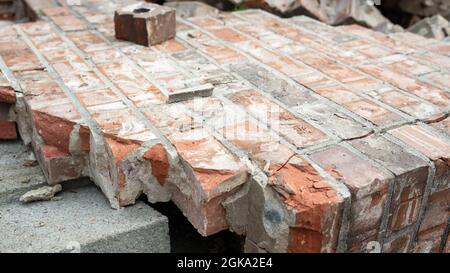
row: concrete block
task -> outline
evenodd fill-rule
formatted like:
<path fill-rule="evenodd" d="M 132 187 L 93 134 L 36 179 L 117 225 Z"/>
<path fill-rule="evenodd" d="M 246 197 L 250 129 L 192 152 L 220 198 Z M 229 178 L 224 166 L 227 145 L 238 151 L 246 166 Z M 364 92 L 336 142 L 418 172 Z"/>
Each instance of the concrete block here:
<path fill-rule="evenodd" d="M 3 205 L 0 209 L 0 228 L 2 232 L 0 236 L 0 252 L 141 252 L 170 252 L 170 241 L 168 233 L 168 219 L 140 201 L 134 206 L 118 210 L 111 209 L 107 201 L 95 186 L 78 186 L 70 184 L 64 186 L 64 192 L 58 195 L 63 198 L 59 201 L 37 202 L 26 205 L 15 203 Z"/>

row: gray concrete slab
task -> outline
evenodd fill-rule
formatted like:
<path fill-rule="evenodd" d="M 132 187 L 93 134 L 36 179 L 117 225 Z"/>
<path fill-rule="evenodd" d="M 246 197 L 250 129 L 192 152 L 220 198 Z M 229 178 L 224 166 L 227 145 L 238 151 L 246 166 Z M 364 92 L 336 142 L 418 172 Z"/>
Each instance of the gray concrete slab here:
<path fill-rule="evenodd" d="M 13 202 L 18 201 L 21 195 L 30 190 L 46 185 L 46 180 L 38 164 L 32 166 L 24 166 L 25 161 L 29 159 L 29 156 L 32 152 L 31 148 L 24 146 L 20 140 L 14 141 L 0 141 L 0 205 Z"/>
<path fill-rule="evenodd" d="M 84 184 L 77 181 L 74 183 L 64 184 L 62 193 L 58 194 L 62 199 L 58 201 L 48 201 L 23 204 L 18 202 L 0 205 L 0 252 L 150 252 L 170 252 L 170 246 L 168 219 L 143 202 L 118 210 L 112 209 L 102 193 L 93 184 L 79 186 Z"/>

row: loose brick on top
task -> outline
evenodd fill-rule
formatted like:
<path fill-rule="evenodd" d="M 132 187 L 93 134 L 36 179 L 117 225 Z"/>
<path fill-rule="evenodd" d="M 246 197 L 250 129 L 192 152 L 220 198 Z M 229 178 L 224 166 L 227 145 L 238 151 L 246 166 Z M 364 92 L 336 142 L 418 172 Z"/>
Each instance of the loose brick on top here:
<path fill-rule="evenodd" d="M 429 169 L 427 163 L 416 156 L 408 152 L 402 147 L 380 136 L 373 135 L 363 139 L 350 141 L 351 145 L 372 159 L 383 165 L 395 175 L 394 187 L 392 195 L 388 228 L 388 231 L 395 231 L 400 230 L 413 224 L 417 221 L 422 203 L 422 199 L 427 182 Z"/>
<path fill-rule="evenodd" d="M 352 195 L 352 204 L 349 221 L 349 232 L 347 242 L 348 250 L 357 252 L 364 251 L 368 242 L 373 241 L 377 241 L 384 210 L 387 203 L 389 185 L 393 182 L 394 178 L 392 174 L 376 166 L 369 161 L 355 154 L 346 148 L 339 146 L 331 146 L 322 151 L 311 154 L 311 158 L 316 162 L 331 175 L 346 185 L 349 189 Z"/>
<path fill-rule="evenodd" d="M 248 120 L 244 122 L 228 126 L 221 129 L 224 137 L 249 154 L 249 157 L 268 173 L 270 186 L 278 193 L 286 208 L 293 211 L 296 216 L 296 221 L 290 229 L 287 252 L 315 252 L 324 251 L 328 252 L 335 251 L 340 224 L 340 217 L 342 206 L 342 199 L 339 195 L 331 186 L 314 168 L 298 155 L 292 152 L 286 147 L 278 143 L 277 138 Z M 267 221 L 272 222 L 270 215 L 266 212 Z"/>

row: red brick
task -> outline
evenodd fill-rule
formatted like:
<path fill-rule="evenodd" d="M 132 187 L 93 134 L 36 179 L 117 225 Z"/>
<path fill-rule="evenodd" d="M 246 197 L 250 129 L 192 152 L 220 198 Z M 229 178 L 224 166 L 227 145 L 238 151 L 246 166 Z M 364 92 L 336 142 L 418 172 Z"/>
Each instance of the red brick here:
<path fill-rule="evenodd" d="M 157 178 L 158 182 L 162 185 L 164 185 L 169 171 L 169 164 L 167 155 L 165 150 L 162 144 L 157 144 L 144 153 L 143 158 L 146 160 L 150 161 L 153 176 Z"/>
<path fill-rule="evenodd" d="M 251 122 L 247 121 L 237 124 L 228 126 L 221 129 L 225 137 L 231 141 L 239 148 L 248 152 L 251 159 L 255 161 L 261 168 L 267 169 L 269 180 L 269 185 L 273 188 L 287 208 L 295 213 L 296 222 L 290 225 L 288 252 L 308 252 L 335 251 L 338 237 L 342 199 L 324 178 L 310 165 L 297 155 L 284 146 L 278 143 L 275 136 L 260 128 Z"/>
<path fill-rule="evenodd" d="M 38 69 L 42 69 L 43 65 L 39 61 L 35 55 L 31 50 L 24 42 L 15 40 L 15 42 L 0 42 L 0 54 L 6 64 L 11 70 L 16 71 L 31 70 Z"/>
<path fill-rule="evenodd" d="M 433 87 L 428 84 L 401 74 L 383 67 L 371 65 L 359 66 L 362 70 L 382 80 L 384 80 L 390 83 L 394 86 L 403 90 L 409 92 L 418 96 L 436 105 L 444 108 L 450 106 L 450 93 L 445 92 Z"/>
<path fill-rule="evenodd" d="M 367 237 L 371 238 L 380 231 L 380 226 L 382 219 L 384 208 L 386 204 L 389 184 L 393 182 L 393 177 L 386 171 L 374 166 L 372 163 L 359 157 L 344 147 L 337 146 L 333 146 L 322 151 L 314 153 L 310 157 L 331 175 L 346 185 L 349 189 L 352 195 L 352 206 L 350 214 L 350 222 L 348 238 L 348 242 L 350 242 L 350 248 L 359 251 L 363 251 L 367 241 L 360 241 L 356 238 Z M 353 243 L 352 240 L 359 241 Z"/>
<path fill-rule="evenodd" d="M 409 251 L 409 247 L 412 237 L 410 234 L 406 234 L 398 237 L 398 238 L 386 240 L 386 241 L 383 246 L 383 252 L 386 253 L 405 253 Z"/>
<path fill-rule="evenodd" d="M 246 182 L 247 172 L 247 168 L 218 141 L 205 130 L 198 129 L 180 133 L 171 134 L 169 138 L 176 148 L 180 157 L 185 164 L 189 183 L 183 186 L 184 190 L 179 194 L 175 191 L 174 201 L 178 205 L 201 234 L 205 236 L 221 231 L 227 227 L 224 211 L 221 207 L 221 203 L 231 192 L 235 188 Z M 186 187 L 190 189 L 186 194 Z"/>
<path fill-rule="evenodd" d="M 17 138 L 16 123 L 12 121 L 8 121 L 0 120 L 0 139 L 3 140 L 12 140 Z"/>
<path fill-rule="evenodd" d="M 385 126 L 402 120 L 402 118 L 397 114 L 388 110 L 377 104 L 354 93 L 346 88 L 336 85 L 331 86 L 316 88 L 315 87 L 314 91 L 332 100 L 337 103 L 342 105 L 348 109 L 377 125 L 381 126 Z"/>
<path fill-rule="evenodd" d="M 450 234 L 449 234 L 446 241 L 444 250 L 442 251 L 445 253 L 450 253 Z"/>
<path fill-rule="evenodd" d="M 437 107 L 430 103 L 426 103 L 415 98 L 415 97 L 405 94 L 393 89 L 388 89 L 375 95 L 379 100 L 387 104 L 412 116 L 423 120 L 432 119 L 438 119 L 444 117 L 445 113 Z"/>
<path fill-rule="evenodd" d="M 16 102 L 16 96 L 13 88 L 8 86 L 0 86 L 0 103 L 13 104 Z"/>
<path fill-rule="evenodd" d="M 433 132 L 428 128 L 412 125 L 407 125 L 388 131 L 397 138 L 418 150 L 434 162 L 436 170 L 434 181 L 434 187 L 438 190 L 449 188 L 450 174 L 450 170 L 449 166 L 450 158 L 450 142 L 448 139 Z"/>
<path fill-rule="evenodd" d="M 73 15 L 65 15 L 61 16 L 50 16 L 51 20 L 64 31 L 74 31 L 87 29 L 87 28 L 86 24 L 75 16 Z"/>
<path fill-rule="evenodd" d="M 85 156 L 72 156 L 63 152 L 56 147 L 48 145 L 44 145 L 36 147 L 36 153 L 37 157 L 40 162 L 43 172 L 46 177 L 49 184 L 54 184 L 73 179 L 77 179 L 86 175 L 83 171 L 87 164 Z"/>
<path fill-rule="evenodd" d="M 302 119 L 296 117 L 276 104 L 254 91 L 240 91 L 242 92 L 235 93 L 229 96 L 232 101 L 244 107 L 249 113 L 253 115 L 264 123 L 267 123 L 274 130 L 298 147 L 302 147 L 323 142 L 329 139 L 326 134 L 315 128 Z"/>
<path fill-rule="evenodd" d="M 429 250 L 432 252 L 440 252 L 441 239 L 444 234 L 447 225 L 447 221 L 450 216 L 450 189 L 449 189 L 434 193 L 429 196 L 425 214 L 420 226 L 419 230 L 417 235 L 418 245 L 421 250 Z"/>
<path fill-rule="evenodd" d="M 371 136 L 360 140 L 354 140 L 349 143 L 364 154 L 383 165 L 389 170 L 395 174 L 394 189 L 392 196 L 389 220 L 388 231 L 393 231 L 400 230 L 415 223 L 417 221 L 420 209 L 422 205 L 422 198 L 428 177 L 428 167 L 425 161 L 410 153 L 400 146 L 380 137 L 375 136 Z"/>

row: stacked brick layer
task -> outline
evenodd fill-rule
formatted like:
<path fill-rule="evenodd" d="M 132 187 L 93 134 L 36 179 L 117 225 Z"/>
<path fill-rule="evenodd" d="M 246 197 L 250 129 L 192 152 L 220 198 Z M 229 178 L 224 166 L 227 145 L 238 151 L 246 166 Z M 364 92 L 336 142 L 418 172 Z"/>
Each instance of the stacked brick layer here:
<path fill-rule="evenodd" d="M 14 120 L 14 113 L 13 106 L 16 101 L 16 95 L 14 89 L 3 73 L 0 70 L 0 140 L 9 140 L 16 139 L 17 135 L 16 124 Z"/>
<path fill-rule="evenodd" d="M 145 194 L 150 202 L 173 200 L 200 233 L 206 236 L 228 228 L 246 236 L 246 252 L 357 252 L 380 248 L 385 252 L 437 252 L 445 250 L 449 227 L 450 133 L 450 45 L 408 34 L 383 35 L 357 26 L 333 28 L 304 17 L 281 19 L 264 12 L 253 10 L 210 17 L 177 18 L 177 37 L 160 45 L 148 48 L 115 39 L 113 15 L 120 1 L 86 0 L 81 5 L 42 9 L 44 21 L 18 25 L 0 30 L 0 67 L 20 95 L 16 104 L 19 130 L 24 140 L 31 142 L 49 183 L 53 184 L 87 175 L 101 188 L 114 208 L 133 204 L 138 196 Z M 191 99 L 175 103 L 168 103 L 171 94 L 198 89 L 205 85 L 214 85 L 211 97 Z"/>

